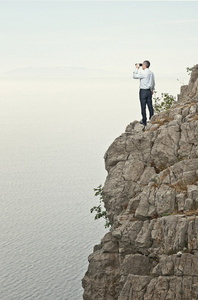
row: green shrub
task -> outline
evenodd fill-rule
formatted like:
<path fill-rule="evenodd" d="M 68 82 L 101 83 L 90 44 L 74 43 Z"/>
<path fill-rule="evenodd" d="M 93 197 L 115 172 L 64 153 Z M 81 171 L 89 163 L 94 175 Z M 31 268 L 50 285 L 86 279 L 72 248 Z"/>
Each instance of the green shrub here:
<path fill-rule="evenodd" d="M 191 76 L 191 74 L 193 67 L 189 68 L 191 67 L 187 67 L 186 70 L 189 76 L 190 74 Z"/>
<path fill-rule="evenodd" d="M 105 208 L 104 207 L 104 202 L 103 198 L 102 193 L 103 188 L 102 185 L 100 185 L 96 188 L 94 188 L 94 192 L 95 192 L 94 196 L 99 196 L 99 205 L 97 206 L 92 207 L 90 210 L 91 213 L 96 212 L 96 214 L 94 218 L 96 220 L 101 219 L 99 218 L 104 218 L 105 220 L 105 228 L 111 227 L 111 224 L 107 216 L 107 213 Z"/>
<path fill-rule="evenodd" d="M 161 93 L 161 97 L 156 97 L 156 93 L 158 92 L 154 92 L 153 103 L 154 101 L 153 105 L 154 111 L 157 112 L 165 111 L 170 109 L 176 100 L 176 97 L 172 96 L 174 95 L 169 95 L 169 93 Z"/>

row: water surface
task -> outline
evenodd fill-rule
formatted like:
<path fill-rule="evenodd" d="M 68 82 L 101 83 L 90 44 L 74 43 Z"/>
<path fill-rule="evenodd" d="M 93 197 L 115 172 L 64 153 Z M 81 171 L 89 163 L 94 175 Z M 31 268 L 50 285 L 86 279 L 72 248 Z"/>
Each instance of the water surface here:
<path fill-rule="evenodd" d="M 103 221 L 94 221 L 89 209 L 98 202 L 93 195 L 93 188 L 104 182 L 107 174 L 104 168 L 103 156 L 108 147 L 116 137 L 120 135 L 131 121 L 141 118 L 138 95 L 138 83 L 129 78 L 123 79 L 80 78 L 72 79 L 58 77 L 56 78 L 1 78 L 0 115 L 0 171 L 1 225 L 0 230 L 1 234 L 0 263 L 1 267 L 0 286 L 0 299 L 5 300 L 39 299 L 44 300 L 77 300 L 82 299 L 81 280 L 88 266 L 87 257 L 92 251 L 94 245 L 99 243 L 105 232 Z M 158 82 L 159 91 L 172 93 L 176 95 L 179 91 L 179 86 L 176 79 L 162 80 Z"/>

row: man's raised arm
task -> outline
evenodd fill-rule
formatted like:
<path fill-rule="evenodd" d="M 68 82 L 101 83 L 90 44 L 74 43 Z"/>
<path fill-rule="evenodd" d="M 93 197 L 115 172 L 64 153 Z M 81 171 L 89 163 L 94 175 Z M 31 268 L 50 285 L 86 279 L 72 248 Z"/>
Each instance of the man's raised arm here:
<path fill-rule="evenodd" d="M 133 73 L 133 78 L 136 79 L 141 79 L 146 77 L 146 75 L 144 71 L 145 70 L 143 70 L 139 72 L 138 73 L 139 69 L 136 67 L 134 72 Z"/>

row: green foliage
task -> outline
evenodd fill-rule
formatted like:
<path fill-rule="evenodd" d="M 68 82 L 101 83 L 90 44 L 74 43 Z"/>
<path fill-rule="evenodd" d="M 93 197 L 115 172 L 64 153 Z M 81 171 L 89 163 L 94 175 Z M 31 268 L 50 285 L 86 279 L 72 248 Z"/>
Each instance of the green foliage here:
<path fill-rule="evenodd" d="M 167 93 L 161 93 L 161 97 L 156 97 L 156 93 L 158 92 L 154 92 L 154 98 L 153 96 L 154 105 L 153 103 L 154 110 L 155 112 L 159 112 L 164 111 L 170 109 L 176 100 L 176 98 L 174 96 L 170 95 Z"/>
<path fill-rule="evenodd" d="M 96 212 L 95 218 L 93 219 L 97 220 L 101 218 L 104 218 L 105 220 L 105 228 L 111 227 L 111 224 L 107 216 L 107 213 L 104 207 L 104 203 L 102 193 L 102 189 L 103 191 L 102 185 L 100 185 L 96 188 L 94 188 L 94 192 L 95 192 L 94 196 L 99 196 L 99 205 L 97 206 L 92 207 L 90 210 L 91 213 Z"/>
<path fill-rule="evenodd" d="M 163 213 L 162 216 L 169 216 L 170 214 L 170 212 L 165 212 L 167 213 Z"/>
<path fill-rule="evenodd" d="M 186 69 L 186 70 L 189 76 L 190 74 L 191 76 L 191 74 L 193 67 L 189 68 L 188 66 Z"/>

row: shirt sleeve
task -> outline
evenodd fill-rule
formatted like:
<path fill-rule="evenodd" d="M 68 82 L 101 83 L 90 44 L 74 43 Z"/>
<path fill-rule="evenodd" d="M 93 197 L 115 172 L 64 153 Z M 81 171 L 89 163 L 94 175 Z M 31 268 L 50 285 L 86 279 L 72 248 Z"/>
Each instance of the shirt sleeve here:
<path fill-rule="evenodd" d="M 153 73 L 152 75 L 153 79 L 152 77 L 153 81 L 152 90 L 151 88 L 152 92 L 155 90 L 155 77 Z"/>
<path fill-rule="evenodd" d="M 137 72 L 140 70 L 138 69 L 137 67 L 133 73 L 133 78 L 136 79 L 141 79 L 146 77 L 146 75 L 144 71 Z"/>

